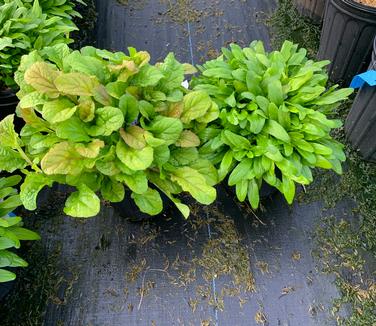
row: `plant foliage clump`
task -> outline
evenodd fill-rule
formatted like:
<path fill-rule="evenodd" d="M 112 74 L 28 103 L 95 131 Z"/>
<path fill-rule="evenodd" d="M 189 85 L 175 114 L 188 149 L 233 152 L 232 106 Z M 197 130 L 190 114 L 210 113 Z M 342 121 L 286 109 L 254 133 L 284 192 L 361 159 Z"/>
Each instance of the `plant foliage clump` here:
<path fill-rule="evenodd" d="M 28 266 L 27 262 L 21 258 L 11 250 L 12 248 L 19 249 L 21 245 L 21 240 L 36 240 L 40 239 L 38 234 L 23 227 L 22 218 L 11 213 L 15 209 L 22 204 L 14 186 L 20 182 L 21 178 L 20 176 L 15 175 L 10 177 L 4 177 L 0 178 L 0 283 L 14 280 L 17 276 L 14 272 L 4 269 L 5 268 L 25 267 Z"/>
<path fill-rule="evenodd" d="M 50 186 L 56 182 L 78 188 L 67 199 L 64 210 L 67 215 L 78 217 L 88 217 L 96 215 L 100 209 L 100 199 L 96 193 L 109 202 L 119 202 L 123 200 L 126 188 L 131 191 L 131 196 L 142 212 L 155 215 L 162 211 L 162 201 L 158 189 L 172 200 L 186 218 L 190 209 L 175 196 L 183 191 L 189 193 L 200 203 L 209 204 L 216 199 L 216 191 L 212 186 L 217 183 L 217 171 L 211 163 L 200 156 L 197 148 L 200 144 L 199 137 L 191 131 L 193 124 L 205 125 L 218 117 L 218 107 L 205 92 L 199 91 L 190 92 L 181 86 L 185 72 L 194 71 L 192 66 L 177 62 L 173 54 L 169 54 L 163 62 L 156 65 L 149 64 L 149 53 L 129 48 L 129 55 L 119 52 L 114 53 L 88 46 L 79 51 L 71 51 L 64 43 L 25 55 L 14 77 L 20 88 L 18 113 L 26 123 L 19 136 L 13 129 L 12 114 L 0 122 L 0 169 L 11 171 L 27 168 L 25 180 L 21 187 L 20 197 L 25 208 L 32 210 L 36 209 L 36 196 L 44 186 Z"/>
<path fill-rule="evenodd" d="M 21 56 L 26 54 L 35 49 L 40 50 L 47 46 L 51 46 L 55 44 L 64 43 L 68 44 L 74 41 L 69 37 L 69 33 L 77 29 L 75 25 L 71 20 L 75 17 L 79 17 L 79 13 L 74 10 L 75 2 L 68 0 L 8 0 L 0 0 L 0 32 L 0 86 L 4 85 L 11 87 L 15 87 L 13 76 L 20 62 Z M 76 1 L 83 4 L 83 0 Z"/>
<path fill-rule="evenodd" d="M 266 52 L 261 41 L 253 41 L 250 46 L 243 49 L 235 44 L 230 45 L 230 49 L 222 49 L 223 55 L 216 59 L 205 63 L 200 69 L 202 75 L 192 81 L 192 85 L 196 91 L 205 91 L 211 96 L 220 108 L 220 117 L 206 127 L 197 131 L 203 144 L 200 148 L 200 153 L 219 167 L 219 180 L 224 179 L 229 173 L 228 184 L 235 187 L 238 200 L 243 201 L 247 198 L 254 209 L 259 206 L 259 189 L 264 181 L 282 192 L 290 204 L 295 196 L 295 183 L 306 185 L 313 181 L 311 170 L 316 167 L 333 170 L 338 173 L 342 173 L 341 162 L 345 160 L 343 145 L 333 139 L 330 134 L 331 130 L 341 126 L 341 121 L 328 119 L 327 114 L 352 93 L 352 89 L 337 89 L 338 84 L 327 89 L 328 76 L 324 69 L 328 61 L 313 62 L 306 57 L 307 51 L 288 41 L 284 43 L 280 51 Z"/>

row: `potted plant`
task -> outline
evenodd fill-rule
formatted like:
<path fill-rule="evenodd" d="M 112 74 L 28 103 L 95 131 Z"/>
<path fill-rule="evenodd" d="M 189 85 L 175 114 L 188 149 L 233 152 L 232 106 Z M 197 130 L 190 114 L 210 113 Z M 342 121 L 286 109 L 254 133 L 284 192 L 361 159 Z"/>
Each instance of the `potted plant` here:
<path fill-rule="evenodd" d="M 15 280 L 16 275 L 12 269 L 19 267 L 25 267 L 28 265 L 26 261 L 19 257 L 12 249 L 19 249 L 21 245 L 21 240 L 36 240 L 40 239 L 38 234 L 23 227 L 22 218 L 14 214 L 13 211 L 22 204 L 14 186 L 20 182 L 21 178 L 20 176 L 15 175 L 13 176 L 0 178 L 0 301 L 7 293 L 12 285 L 8 282 Z"/>
<path fill-rule="evenodd" d="M 340 82 L 348 86 L 352 78 L 359 73 L 365 70 L 369 62 L 370 55 L 372 50 L 372 42 L 376 34 L 376 9 L 375 5 L 365 5 L 363 1 L 357 0 L 328 0 L 325 13 L 318 56 L 321 59 L 329 59 L 331 63 L 328 69 L 331 80 L 335 82 Z"/>
<path fill-rule="evenodd" d="M 322 22 L 322 21 L 324 14 L 326 2 L 325 0 L 295 0 L 295 5 L 297 9 L 301 14 L 310 18 L 314 21 L 319 23 Z"/>
<path fill-rule="evenodd" d="M 0 169 L 9 170 L 21 169 L 27 175 L 21 187 L 20 197 L 25 208 L 32 210 L 36 208 L 36 197 L 43 186 L 50 186 L 55 182 L 72 186 L 78 189 L 67 198 L 64 210 L 66 214 L 77 217 L 95 216 L 100 211 L 100 197 L 111 202 L 122 202 L 128 189 L 131 197 L 142 212 L 151 215 L 159 214 L 163 207 L 159 191 L 164 193 L 187 218 L 190 209 L 178 199 L 177 195 L 188 191 L 199 203 L 208 204 L 216 199 L 216 191 L 212 186 L 217 183 L 217 171 L 209 161 L 201 157 L 197 149 L 200 144 L 198 136 L 191 131 L 193 125 L 208 123 L 218 117 L 218 107 L 204 91 L 190 92 L 181 86 L 185 73 L 194 72 L 193 66 L 180 64 L 171 53 L 163 62 L 155 65 L 149 64 L 149 53 L 129 48 L 129 55 L 86 47 L 79 51 L 71 51 L 64 43 L 25 55 L 14 77 L 20 88 L 17 94 L 20 99 L 18 113 L 26 123 L 19 136 L 14 130 L 12 125 L 13 115 L 8 116 L 0 122 Z"/>
<path fill-rule="evenodd" d="M 42 49 L 47 46 L 60 43 L 71 43 L 72 41 L 69 37 L 70 32 L 76 30 L 75 25 L 71 22 L 72 17 L 79 15 L 73 9 L 75 4 L 70 1 L 59 1 L 59 3 L 44 0 L 24 1 L 0 0 L 0 24 L 2 27 L 0 30 L 0 118 L 4 117 L 8 114 L 14 113 L 18 101 L 13 92 L 17 87 L 15 82 L 13 76 L 20 62 L 21 56 L 28 53 L 34 49 Z"/>
<path fill-rule="evenodd" d="M 337 89 L 337 84 L 327 89 L 326 85 L 328 78 L 324 68 L 330 62 L 326 61 L 315 62 L 306 58 L 306 49 L 298 49 L 297 45 L 287 41 L 283 45 L 280 51 L 266 53 L 262 41 L 253 41 L 249 47 L 241 48 L 235 44 L 230 45 L 230 49 L 222 49 L 222 55 L 217 59 L 207 62 L 199 68 L 201 75 L 193 79 L 191 84 L 193 89 L 207 92 L 219 106 L 220 111 L 219 118 L 204 127 L 197 125 L 196 129 L 202 143 L 200 154 L 214 162 L 219 169 L 219 180 L 223 180 L 228 174 L 228 186 L 235 186 L 237 199 L 244 201 L 247 197 L 253 209 L 259 206 L 259 190 L 264 182 L 280 190 L 288 202 L 292 203 L 295 193 L 295 183 L 306 185 L 313 181 L 311 170 L 316 167 L 333 170 L 341 174 L 341 163 L 345 158 L 341 145 L 330 136 L 331 129 L 341 126 L 341 121 L 328 119 L 327 113 L 342 100 L 352 93 L 352 89 Z"/>
<path fill-rule="evenodd" d="M 359 82 L 358 84 L 354 78 L 353 85 L 355 87 L 360 87 L 360 88 L 350 110 L 345 123 L 345 128 L 346 136 L 355 148 L 358 149 L 362 157 L 366 160 L 376 162 L 376 144 L 375 140 L 376 134 L 376 120 L 375 116 L 376 96 L 375 69 L 376 71 L 376 39 L 375 37 L 374 48 L 372 55 L 372 59 L 367 73 L 364 73 L 356 77 Z"/>

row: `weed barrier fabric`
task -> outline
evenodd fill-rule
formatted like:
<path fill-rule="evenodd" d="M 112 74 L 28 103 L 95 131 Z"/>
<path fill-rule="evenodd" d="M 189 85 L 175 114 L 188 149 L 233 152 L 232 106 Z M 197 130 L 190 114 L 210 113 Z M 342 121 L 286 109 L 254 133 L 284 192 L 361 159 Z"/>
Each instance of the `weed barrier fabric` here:
<path fill-rule="evenodd" d="M 279 194 L 263 202 L 264 210 L 255 216 L 246 206 L 238 204 L 224 187 L 218 186 L 218 201 L 208 208 L 192 203 L 192 215 L 187 221 L 174 209 L 167 209 L 162 216 L 139 223 L 131 223 L 128 219 L 137 216 L 137 212 L 126 207 L 121 212 L 108 205 L 102 205 L 101 213 L 94 218 L 83 220 L 65 217 L 61 205 L 68 189 L 61 187 L 50 191 L 43 201 L 43 205 L 53 211 L 54 216 L 40 221 L 43 245 L 49 253 L 57 253 L 57 267 L 60 276 L 56 278 L 56 290 L 50 298 L 44 317 L 44 325 L 91 325 L 95 326 L 158 325 L 336 325 L 335 321 L 329 318 L 330 301 L 339 295 L 331 277 L 323 275 L 312 256 L 314 245 L 312 235 L 321 215 L 322 204 L 318 202 L 307 204 L 297 202 L 290 208 Z M 158 61 L 171 51 L 175 52 L 178 59 L 196 64 L 216 55 L 221 47 L 233 41 L 245 46 L 254 39 L 261 39 L 269 44 L 269 34 L 262 20 L 276 8 L 275 1 L 170 1 L 175 5 L 169 8 L 168 1 L 124 1 L 123 5 L 113 0 L 98 0 L 97 46 L 113 50 L 124 50 L 129 46 L 149 51 L 154 61 Z M 340 215 L 352 210 L 351 203 L 346 202 L 331 213 Z"/>

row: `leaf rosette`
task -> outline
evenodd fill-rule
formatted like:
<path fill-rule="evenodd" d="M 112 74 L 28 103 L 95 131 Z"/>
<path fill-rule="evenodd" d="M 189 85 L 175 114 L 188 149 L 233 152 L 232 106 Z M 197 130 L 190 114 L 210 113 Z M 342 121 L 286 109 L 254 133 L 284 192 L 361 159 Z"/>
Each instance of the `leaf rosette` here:
<path fill-rule="evenodd" d="M 249 47 L 242 48 L 235 44 L 230 45 L 229 49 L 223 47 L 221 56 L 215 60 L 209 61 L 199 68 L 201 74 L 192 80 L 191 85 L 195 91 L 203 91 L 209 94 L 218 106 L 220 111 L 219 118 L 210 122 L 205 128 L 195 129 L 201 140 L 199 153 L 214 163 L 218 167 L 219 181 L 228 176 L 228 185 L 236 187 L 236 194 L 239 200 L 244 201 L 247 197 L 253 209 L 259 206 L 259 191 L 263 182 L 277 188 L 285 197 L 288 202 L 292 203 L 295 193 L 296 184 L 308 185 L 313 180 L 311 170 L 315 168 L 333 169 L 337 174 L 342 172 L 341 164 L 345 159 L 342 145 L 330 136 L 331 129 L 341 127 L 341 121 L 328 119 L 328 114 L 352 93 L 353 89 L 337 89 L 338 85 L 327 88 L 328 77 L 324 67 L 330 62 L 326 61 L 315 62 L 306 58 L 306 50 L 288 41 L 284 43 L 280 51 L 266 52 L 262 42 L 254 40 Z"/>
<path fill-rule="evenodd" d="M 100 209 L 100 198 L 112 202 L 122 202 L 128 188 L 133 199 L 142 212 L 152 215 L 160 213 L 163 207 L 160 191 L 172 200 L 186 218 L 189 214 L 189 208 L 178 199 L 177 194 L 188 191 L 199 203 L 208 204 L 215 200 L 216 192 L 213 187 L 217 182 L 217 172 L 211 162 L 201 157 L 198 150 L 200 139 L 192 130 L 194 126 L 203 125 L 217 118 L 219 114 L 218 107 L 205 92 L 187 90 L 181 86 L 185 72 L 193 68 L 189 65 L 183 65 L 176 60 L 173 54 L 169 54 L 163 62 L 152 66 L 149 62 L 151 56 L 146 52 L 129 48 L 129 54 L 86 47 L 78 51 L 72 51 L 65 45 L 59 44 L 24 56 L 15 78 L 20 87 L 18 94 L 20 101 L 17 113 L 26 123 L 19 136 L 14 131 L 11 115 L 0 122 L 0 136 L 10 141 L 0 141 L 0 169 L 13 170 L 29 167 L 20 195 L 22 202 L 27 209 L 36 209 L 36 195 L 45 185 L 51 186 L 53 182 L 67 184 L 78 189 L 68 197 L 64 210 L 66 214 L 77 217 L 88 217 L 96 215 Z M 12 164 L 8 162 L 11 155 L 14 159 Z"/>
<path fill-rule="evenodd" d="M 75 17 L 81 17 L 79 13 L 74 10 L 76 2 L 84 5 L 83 0 L 61 0 L 57 1 L 45 0 L 0 0 L 0 88 L 6 86 L 14 88 L 16 85 L 13 76 L 19 65 L 22 56 L 35 49 L 40 50 L 47 46 L 51 46 L 55 44 L 68 44 L 74 42 L 69 36 L 70 32 L 77 30 L 76 25 L 71 21 Z"/>

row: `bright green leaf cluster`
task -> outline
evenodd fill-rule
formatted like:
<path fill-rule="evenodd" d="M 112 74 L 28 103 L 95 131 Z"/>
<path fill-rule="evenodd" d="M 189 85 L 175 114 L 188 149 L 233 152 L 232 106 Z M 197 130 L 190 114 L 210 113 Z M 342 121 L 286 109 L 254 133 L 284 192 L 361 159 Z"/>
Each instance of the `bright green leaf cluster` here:
<path fill-rule="evenodd" d="M 73 17 L 79 17 L 79 13 L 74 10 L 75 5 L 73 0 L 0 0 L 0 89 L 3 84 L 11 87 L 15 86 L 13 75 L 19 64 L 22 55 L 26 54 L 35 49 L 39 50 L 45 47 L 63 43 L 67 44 L 73 42 L 69 37 L 69 33 L 77 29 L 72 20 Z M 75 1 L 84 4 L 81 0 Z"/>
<path fill-rule="evenodd" d="M 194 125 L 204 126 L 218 117 L 219 113 L 218 107 L 205 92 L 199 91 L 190 92 L 181 86 L 186 69 L 192 70 L 192 66 L 180 64 L 171 53 L 163 62 L 155 65 L 149 64 L 150 57 L 148 53 L 129 48 L 129 55 L 86 47 L 79 51 L 71 51 L 64 43 L 25 55 L 14 77 L 20 87 L 18 113 L 26 123 L 19 136 L 15 133 L 12 122 L 13 116 L 9 116 L 0 122 L 0 169 L 10 171 L 30 166 L 34 172 L 28 172 L 21 188 L 20 198 L 27 209 L 35 210 L 37 193 L 45 186 L 51 186 L 54 181 L 76 187 L 77 191 L 71 194 L 65 204 L 65 214 L 77 217 L 88 217 L 96 215 L 100 209 L 100 197 L 111 202 L 122 201 L 128 188 L 131 192 L 131 196 L 142 212 L 156 216 L 163 208 L 159 190 L 173 201 L 186 218 L 190 210 L 175 197 L 182 192 L 189 192 L 199 203 L 208 204 L 215 200 L 216 192 L 213 186 L 218 181 L 217 172 L 211 162 L 201 157 L 197 149 L 200 144 L 200 138 L 191 131 Z"/>
<path fill-rule="evenodd" d="M 337 84 L 327 89 L 326 85 L 328 78 L 324 68 L 329 62 L 325 61 L 316 62 L 307 59 L 305 50 L 290 42 L 286 41 L 280 50 L 269 53 L 265 51 L 262 42 L 256 40 L 248 47 L 243 49 L 233 43 L 229 49 L 222 49 L 223 55 L 217 59 L 205 63 L 200 69 L 202 74 L 191 83 L 195 90 L 208 93 L 215 101 L 221 110 L 219 118 L 198 131 L 202 143 L 199 152 L 219 167 L 219 179 L 223 179 L 228 175 L 228 185 L 236 187 L 236 193 L 239 200 L 244 201 L 247 197 L 253 208 L 257 208 L 259 204 L 259 189 L 264 181 L 282 192 L 289 203 L 293 201 L 295 193 L 295 183 L 306 185 L 312 182 L 311 168 L 319 167 L 341 173 L 341 162 L 345 160 L 343 146 L 330 136 L 331 129 L 341 127 L 341 121 L 328 119 L 327 113 L 352 93 L 352 89 L 337 89 Z"/>
<path fill-rule="evenodd" d="M 11 216 L 9 213 L 22 204 L 16 189 L 12 188 L 19 183 L 22 178 L 19 176 L 15 175 L 13 176 L 0 178 L 0 283 L 14 280 L 17 276 L 12 272 L 3 268 L 10 267 L 26 267 L 28 263 L 13 252 L 15 251 L 9 249 L 14 248 L 19 249 L 21 244 L 19 240 L 36 240 L 40 239 L 39 235 L 34 232 L 22 227 L 22 221 L 21 217 L 15 216 Z"/>

